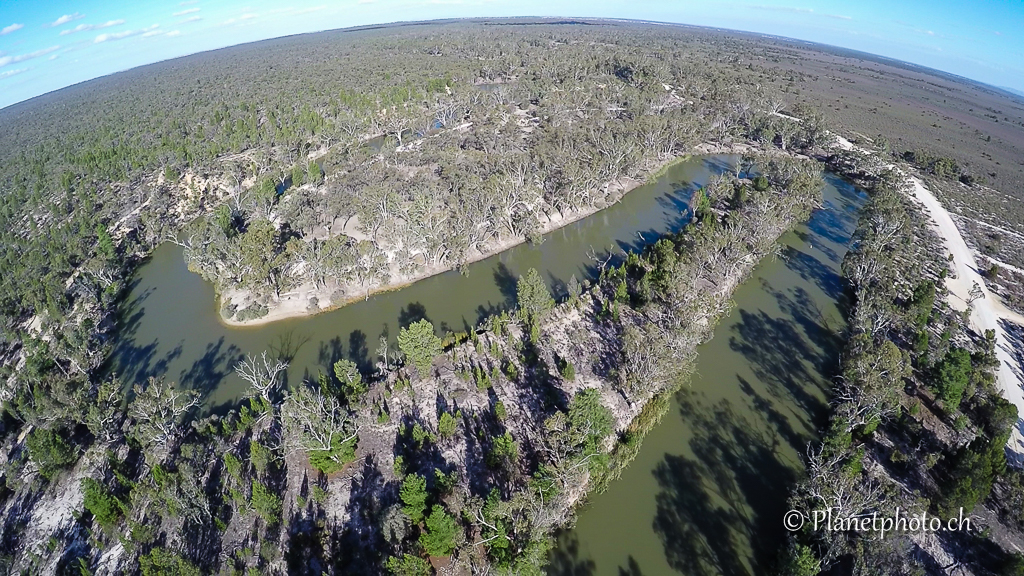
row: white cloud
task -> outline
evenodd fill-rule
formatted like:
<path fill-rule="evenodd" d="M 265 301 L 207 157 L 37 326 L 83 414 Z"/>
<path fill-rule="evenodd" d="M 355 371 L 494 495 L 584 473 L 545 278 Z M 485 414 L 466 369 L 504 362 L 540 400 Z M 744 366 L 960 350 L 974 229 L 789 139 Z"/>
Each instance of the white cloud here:
<path fill-rule="evenodd" d="M 50 56 L 48 60 L 52 60 L 51 61 L 56 59 L 60 57 L 59 56 L 58 54 L 54 54 Z"/>
<path fill-rule="evenodd" d="M 245 13 L 236 18 L 232 18 L 222 23 L 225 25 L 228 25 L 242 22 L 253 19 L 258 17 L 258 14 L 250 13 Z"/>
<path fill-rule="evenodd" d="M 202 20 L 202 17 L 197 16 L 193 16 L 193 17 L 188 18 L 179 22 L 179 24 L 185 24 L 195 22 Z"/>
<path fill-rule="evenodd" d="M 45 55 L 58 50 L 61 46 L 53 46 L 48 48 L 39 50 L 31 53 L 15 56 L 6 56 L 0 57 L 0 67 L 2 67 L 12 63 L 16 63 Z"/>
<path fill-rule="evenodd" d="M 84 18 L 84 15 L 77 12 L 69 15 L 63 15 L 49 25 L 52 27 L 59 26 L 78 19 Z"/>
<path fill-rule="evenodd" d="M 0 30 L 0 35 L 6 35 L 21 29 L 25 26 L 20 23 L 14 23 L 1 29 Z"/>
<path fill-rule="evenodd" d="M 201 11 L 201 8 L 192 8 L 184 10 L 172 14 L 173 17 L 178 17 L 194 13 Z"/>
<path fill-rule="evenodd" d="M 18 69 L 0 72 L 0 79 L 6 78 L 14 75 L 19 74 L 28 70 L 28 68 L 24 68 L 22 69 Z"/>
<path fill-rule="evenodd" d="M 82 24 L 70 29 L 63 30 L 59 33 L 62 36 L 84 31 L 88 31 L 97 30 L 124 24 L 126 20 L 120 19 L 112 20 L 99 24 Z"/>
<path fill-rule="evenodd" d="M 302 9 L 298 10 L 292 13 L 292 15 L 302 15 L 319 11 L 327 8 L 327 5 L 322 5 L 318 6 Z"/>
<path fill-rule="evenodd" d="M 813 13 L 815 10 L 808 8 L 781 6 L 763 5 L 748 5 L 747 7 L 760 10 L 764 10 L 799 13 Z"/>
<path fill-rule="evenodd" d="M 152 36 L 151 32 L 155 30 L 159 27 L 159 23 L 139 30 L 128 30 L 116 33 L 99 34 L 95 39 L 93 43 L 100 43 L 114 40 L 118 40 L 129 37 L 142 34 L 144 36 L 148 35 Z"/>
<path fill-rule="evenodd" d="M 168 32 L 165 37 L 175 37 L 180 35 L 181 34 L 180 30 L 175 30 Z"/>

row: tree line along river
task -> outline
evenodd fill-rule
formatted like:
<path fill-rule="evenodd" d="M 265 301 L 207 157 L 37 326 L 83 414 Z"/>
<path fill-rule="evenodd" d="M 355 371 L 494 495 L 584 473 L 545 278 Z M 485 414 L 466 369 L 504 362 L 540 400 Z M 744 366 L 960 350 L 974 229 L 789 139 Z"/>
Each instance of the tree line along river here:
<path fill-rule="evenodd" d="M 620 479 L 581 510 L 576 528 L 561 534 L 550 571 L 554 574 L 758 574 L 771 563 L 784 539 L 781 522 L 788 490 L 802 471 L 800 456 L 826 416 L 828 384 L 841 345 L 843 293 L 839 267 L 851 240 L 863 194 L 834 175 L 826 175 L 825 204 L 804 224 L 784 237 L 783 257 L 761 263 L 733 296 L 738 307 L 717 328 L 713 340 L 701 347 L 696 377 L 676 395 L 668 414 L 647 438 L 637 458 Z M 424 317 L 440 332 L 467 330 L 489 314 L 515 305 L 515 279 L 531 267 L 539 271 L 557 295 L 574 274 L 579 281 L 597 275 L 590 253 L 637 251 L 663 234 L 680 230 L 689 219 L 687 206 L 691 193 L 714 175 L 731 169 L 738 157 L 719 155 L 689 158 L 606 209 L 545 235 L 542 244 L 522 244 L 468 266 L 468 276 L 452 271 L 321 314 L 248 327 L 228 327 L 219 321 L 214 287 L 186 268 L 180 247 L 165 242 L 137 273 L 122 312 L 122 327 L 109 365 L 130 384 L 157 376 L 201 392 L 207 411 L 222 411 L 236 404 L 246 386 L 232 369 L 245 354 L 266 351 L 288 358 L 287 385 L 330 372 L 336 359 L 349 358 L 370 372 L 382 337 L 393 343 L 400 328 Z"/>

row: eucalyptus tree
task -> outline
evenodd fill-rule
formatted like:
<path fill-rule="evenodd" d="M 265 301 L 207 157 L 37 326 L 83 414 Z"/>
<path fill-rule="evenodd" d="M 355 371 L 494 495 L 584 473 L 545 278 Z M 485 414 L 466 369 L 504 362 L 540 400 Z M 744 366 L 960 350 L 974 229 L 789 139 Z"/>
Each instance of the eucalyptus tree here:
<path fill-rule="evenodd" d="M 199 395 L 195 391 L 178 389 L 174 384 L 151 377 L 146 386 L 134 385 L 134 397 L 128 405 L 128 415 L 131 420 L 131 435 L 143 446 L 147 459 L 155 463 L 160 463 L 185 431 L 187 419 L 200 403 Z"/>
<path fill-rule="evenodd" d="M 347 408 L 333 395 L 319 387 L 300 385 L 297 389 L 286 396 L 281 408 L 281 419 L 287 431 L 285 437 L 287 445 L 290 449 L 301 450 L 309 457 L 312 465 L 325 473 L 333 472 L 355 459 L 355 452 L 359 432 Z"/>

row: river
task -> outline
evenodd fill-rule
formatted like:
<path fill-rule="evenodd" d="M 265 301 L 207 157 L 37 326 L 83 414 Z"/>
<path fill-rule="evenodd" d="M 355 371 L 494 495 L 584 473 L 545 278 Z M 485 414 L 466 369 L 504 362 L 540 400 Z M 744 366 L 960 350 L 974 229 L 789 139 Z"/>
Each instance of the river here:
<path fill-rule="evenodd" d="M 159 247 L 137 273 L 121 313 L 121 328 L 110 366 L 129 383 L 142 382 L 154 375 L 200 392 L 208 410 L 220 412 L 236 404 L 245 386 L 232 367 L 247 354 L 258 354 L 265 350 L 291 361 L 286 377 L 288 384 L 315 377 L 319 371 L 331 372 L 334 361 L 345 357 L 357 362 L 366 373 L 371 371 L 382 335 L 393 344 L 399 328 L 426 317 L 439 332 L 467 330 L 490 313 L 514 305 L 516 278 L 532 266 L 542 273 L 555 293 L 561 293 L 573 274 L 581 281 L 595 274 L 588 252 L 636 250 L 666 232 L 679 230 L 685 223 L 690 193 L 715 174 L 731 169 L 737 157 L 726 156 L 690 158 L 671 167 L 656 180 L 627 194 L 621 201 L 593 215 L 545 235 L 542 244 L 523 244 L 468 266 L 468 276 L 452 271 L 315 316 L 289 319 L 252 327 L 228 327 L 219 321 L 213 286 L 187 270 L 180 247 L 167 243 Z"/>
<path fill-rule="evenodd" d="M 785 236 L 783 257 L 761 263 L 733 296 L 738 307 L 718 325 L 713 339 L 699 349 L 698 375 L 675 396 L 668 414 L 646 439 L 636 460 L 604 494 L 595 495 L 580 513 L 576 529 L 562 533 L 552 559 L 551 574 L 618 574 L 757 575 L 769 569 L 784 541 L 782 522 L 787 492 L 803 471 L 800 457 L 826 416 L 829 376 L 834 372 L 843 329 L 843 292 L 839 270 L 865 196 L 847 183 L 832 175 L 826 176 L 825 203 L 807 222 Z M 236 404 L 245 387 L 232 368 L 245 354 L 265 351 L 290 359 L 287 382 L 315 377 L 342 357 L 354 360 L 369 372 L 381 335 L 393 344 L 398 328 L 425 317 L 441 332 L 466 330 L 487 315 L 514 304 L 516 278 L 530 267 L 537 268 L 557 294 L 571 277 L 591 278 L 595 271 L 588 252 L 636 250 L 665 232 L 677 231 L 686 223 L 689 195 L 712 176 L 732 168 L 736 156 L 692 157 L 674 166 L 653 182 L 628 193 L 619 203 L 544 236 L 540 245 L 524 244 L 470 265 L 466 276 L 453 270 L 324 314 L 250 327 L 229 327 L 219 322 L 213 286 L 186 269 L 180 248 L 169 243 L 159 247 L 138 273 L 122 311 L 122 328 L 110 365 L 130 383 L 160 376 L 200 392 L 209 411 L 222 411 Z"/>
<path fill-rule="evenodd" d="M 734 294 L 735 310 L 717 326 L 712 340 L 700 347 L 696 376 L 676 394 L 666 415 L 645 440 L 637 457 L 605 493 L 595 495 L 579 513 L 576 528 L 560 534 L 548 573 L 567 576 L 604 575 L 626 576 L 685 575 L 759 576 L 770 572 L 786 542 L 782 521 L 789 491 L 804 471 L 801 456 L 826 420 L 830 377 L 835 373 L 844 328 L 844 299 L 840 268 L 866 196 L 839 178 L 828 174 L 824 206 L 812 214 L 810 220 L 785 236 L 782 258 L 761 262 Z"/>

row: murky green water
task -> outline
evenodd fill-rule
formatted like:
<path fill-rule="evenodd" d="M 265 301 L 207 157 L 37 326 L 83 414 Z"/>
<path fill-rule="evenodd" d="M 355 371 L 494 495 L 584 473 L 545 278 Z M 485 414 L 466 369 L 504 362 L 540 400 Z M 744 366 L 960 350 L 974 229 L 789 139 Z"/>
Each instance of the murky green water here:
<path fill-rule="evenodd" d="M 574 273 L 580 280 L 593 275 L 588 251 L 635 249 L 663 233 L 680 229 L 684 222 L 686 205 L 692 191 L 715 174 L 729 169 L 736 158 L 719 156 L 690 159 L 673 167 L 663 177 L 626 195 L 622 201 L 596 214 L 548 234 L 541 245 L 524 244 L 469 266 L 468 277 L 451 271 L 319 316 L 291 319 L 253 327 L 227 327 L 218 321 L 213 286 L 187 270 L 179 247 L 168 243 L 156 250 L 150 261 L 140 269 L 124 310 L 124 327 L 115 349 L 112 366 L 131 383 L 158 375 L 201 392 L 212 410 L 235 403 L 245 385 L 233 372 L 233 366 L 246 354 L 268 350 L 292 359 L 286 378 L 292 383 L 330 369 L 337 359 L 348 357 L 370 372 L 381 335 L 393 341 L 400 327 L 426 317 L 440 330 L 462 331 L 476 324 L 482 317 L 514 303 L 516 278 L 530 267 L 537 268 L 559 292 Z"/>
<path fill-rule="evenodd" d="M 844 325 L 840 264 L 849 244 L 864 197 L 854 188 L 836 177 L 828 177 L 824 207 L 813 214 L 809 222 L 784 237 L 785 251 L 781 259 L 762 262 L 735 294 L 736 309 L 717 326 L 713 339 L 699 349 L 698 376 L 676 395 L 666 416 L 646 439 L 636 460 L 606 492 L 595 496 L 580 513 L 576 528 L 561 535 L 550 573 L 570 575 L 702 575 L 757 576 L 769 573 L 786 538 L 782 522 L 789 490 L 802 473 L 801 456 L 826 416 L 829 376 L 834 373 Z"/>

